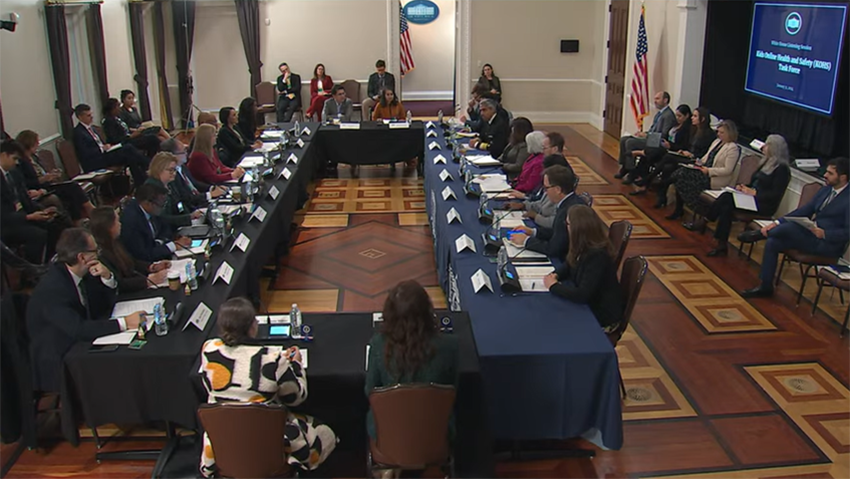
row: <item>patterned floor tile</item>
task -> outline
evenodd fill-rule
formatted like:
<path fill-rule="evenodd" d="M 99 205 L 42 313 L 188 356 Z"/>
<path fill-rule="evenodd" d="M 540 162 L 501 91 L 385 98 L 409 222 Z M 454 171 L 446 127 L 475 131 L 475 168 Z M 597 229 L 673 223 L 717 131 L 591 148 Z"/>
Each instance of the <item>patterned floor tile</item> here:
<path fill-rule="evenodd" d="M 309 213 L 318 214 L 359 213 L 412 213 L 423 212 L 425 207 L 422 180 L 413 178 L 346 178 L 342 179 L 322 179 L 315 187 L 305 208 Z"/>
<path fill-rule="evenodd" d="M 602 220 L 608 225 L 616 221 L 627 220 L 632 223 L 633 229 L 631 239 L 657 239 L 670 238 L 670 235 L 665 231 L 623 195 L 594 195 L 593 208 L 599 215 Z M 584 184 L 584 178 L 580 184 Z"/>
<path fill-rule="evenodd" d="M 566 158 L 576 175 L 580 178 L 579 187 L 594 186 L 602 186 L 609 185 L 609 182 L 591 168 L 577 156 L 568 156 Z"/>
<path fill-rule="evenodd" d="M 309 228 L 347 227 L 349 218 L 347 214 L 339 215 L 334 215 L 324 214 L 320 215 L 314 214 L 308 214 L 303 216 L 303 219 L 300 224 L 302 227 Z"/>
<path fill-rule="evenodd" d="M 292 304 L 296 303 L 303 312 L 333 312 L 337 311 L 337 306 L 339 290 L 335 289 L 317 290 L 279 290 L 269 292 L 267 306 L 268 312 L 286 312 L 290 310 Z"/>
<path fill-rule="evenodd" d="M 681 303 L 702 326 L 709 333 L 721 333 L 777 330 L 776 326 L 755 309 L 736 292 L 712 272 L 694 256 L 651 256 L 647 258 L 650 270 L 661 282 Z"/>
<path fill-rule="evenodd" d="M 398 213 L 398 221 L 400 226 L 421 226 L 429 224 L 428 218 L 426 213 Z"/>
<path fill-rule="evenodd" d="M 653 476 L 640 476 L 644 479 L 689 479 L 840 479 L 847 476 L 837 475 L 833 474 L 837 468 L 831 464 L 815 464 L 811 465 L 767 468 L 748 469 L 718 472 L 677 475 Z"/>

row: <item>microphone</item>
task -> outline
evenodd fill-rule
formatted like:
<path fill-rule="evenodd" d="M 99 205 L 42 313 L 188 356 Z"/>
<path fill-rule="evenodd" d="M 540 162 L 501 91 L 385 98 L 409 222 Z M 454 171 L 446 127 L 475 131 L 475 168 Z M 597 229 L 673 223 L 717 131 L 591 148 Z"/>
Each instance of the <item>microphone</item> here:
<path fill-rule="evenodd" d="M 509 210 L 493 220 L 491 226 L 486 229 L 482 235 L 484 246 L 483 255 L 489 257 L 496 256 L 502 246 L 502 242 L 499 229 L 494 227 L 493 224 L 497 224 L 502 219 L 512 212 Z"/>
<path fill-rule="evenodd" d="M 493 217 L 494 217 L 493 209 L 487 207 L 487 204 L 494 199 L 495 199 L 498 194 L 511 190 L 509 187 L 508 189 L 504 189 L 497 192 L 490 197 L 480 202 L 478 212 L 478 217 L 479 221 L 483 224 L 491 224 L 495 222 Z M 499 220 L 505 217 L 507 214 L 505 214 L 499 218 Z M 508 215 L 509 214 L 511 210 L 508 210 Z"/>

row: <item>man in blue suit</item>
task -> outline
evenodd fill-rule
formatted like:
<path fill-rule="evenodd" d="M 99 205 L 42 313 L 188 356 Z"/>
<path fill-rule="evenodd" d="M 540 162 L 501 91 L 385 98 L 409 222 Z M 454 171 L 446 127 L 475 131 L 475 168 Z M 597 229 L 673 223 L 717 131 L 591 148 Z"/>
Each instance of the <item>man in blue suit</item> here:
<path fill-rule="evenodd" d="M 179 248 L 188 248 L 191 243 L 191 239 L 187 237 L 178 237 L 173 240 L 173 233 L 168 225 L 159 218 L 168 193 L 164 186 L 145 183 L 136 189 L 135 196 L 125 207 L 121 219 L 121 230 L 120 237 L 123 244 L 132 257 L 138 260 L 148 262 L 170 259 L 173 253 Z"/>
<path fill-rule="evenodd" d="M 140 186 L 148 178 L 146 173 L 150 161 L 137 149 L 131 145 L 124 145 L 117 149 L 104 141 L 99 131 L 93 127 L 93 118 L 91 107 L 85 104 L 79 104 L 73 109 L 79 122 L 74 129 L 73 136 L 73 142 L 78 160 L 83 170 L 87 172 L 112 166 L 123 166 L 129 168 L 136 187 Z"/>
<path fill-rule="evenodd" d="M 811 201 L 758 231 L 747 232 L 744 239 L 751 241 L 767 238 L 760 276 L 761 284 L 757 287 L 741 292 L 742 297 L 769 297 L 773 295 L 773 280 L 777 265 L 779 252 L 794 249 L 806 254 L 831 257 L 838 257 L 842 255 L 850 239 L 850 193 L 847 188 L 850 175 L 850 160 L 845 157 L 830 160 L 824 177 L 827 184 L 815 196 Z M 816 226 L 809 229 L 787 219 L 793 217 L 804 217 L 814 221 Z"/>

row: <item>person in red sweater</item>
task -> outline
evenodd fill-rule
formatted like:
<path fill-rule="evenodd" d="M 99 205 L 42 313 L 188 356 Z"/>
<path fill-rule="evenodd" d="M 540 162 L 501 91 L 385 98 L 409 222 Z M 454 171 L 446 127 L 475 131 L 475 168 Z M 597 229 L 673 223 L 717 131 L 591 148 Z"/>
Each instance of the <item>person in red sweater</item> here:
<path fill-rule="evenodd" d="M 245 172 L 242 168 L 238 167 L 234 169 L 225 166 L 219 159 L 213 147 L 216 134 L 215 128 L 211 125 L 205 124 L 198 127 L 194 139 L 194 148 L 188 160 L 188 167 L 192 176 L 199 181 L 208 184 L 220 184 L 232 180 L 237 180 L 243 176 Z"/>
<path fill-rule="evenodd" d="M 543 141 L 546 135 L 540 131 L 534 131 L 526 135 L 527 150 L 529 154 L 528 158 L 523 164 L 522 169 L 513 186 L 513 189 L 526 193 L 530 193 L 538 189 L 542 185 L 543 161 L 544 157 L 543 152 Z"/>
<path fill-rule="evenodd" d="M 310 91 L 311 97 L 310 106 L 306 113 L 306 117 L 310 120 L 315 114 L 320 116 L 325 102 L 330 96 L 331 90 L 334 85 L 332 78 L 325 74 L 325 66 L 321 63 L 316 65 L 310 85 Z"/>

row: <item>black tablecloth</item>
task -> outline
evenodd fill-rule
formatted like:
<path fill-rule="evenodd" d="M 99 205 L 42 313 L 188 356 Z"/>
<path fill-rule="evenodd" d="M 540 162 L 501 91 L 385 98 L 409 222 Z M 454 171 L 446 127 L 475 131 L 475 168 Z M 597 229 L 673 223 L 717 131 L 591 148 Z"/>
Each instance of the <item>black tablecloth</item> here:
<path fill-rule="evenodd" d="M 334 125 L 324 125 L 317 133 L 314 144 L 320 168 L 329 163 L 342 163 L 355 165 L 368 164 L 391 164 L 410 160 L 416 157 L 422 158 L 424 151 L 422 139 L 424 135 L 424 124 L 418 121 L 410 122 L 410 127 L 403 129 L 392 129 L 380 122 L 362 122 L 359 130 L 346 130 Z"/>

